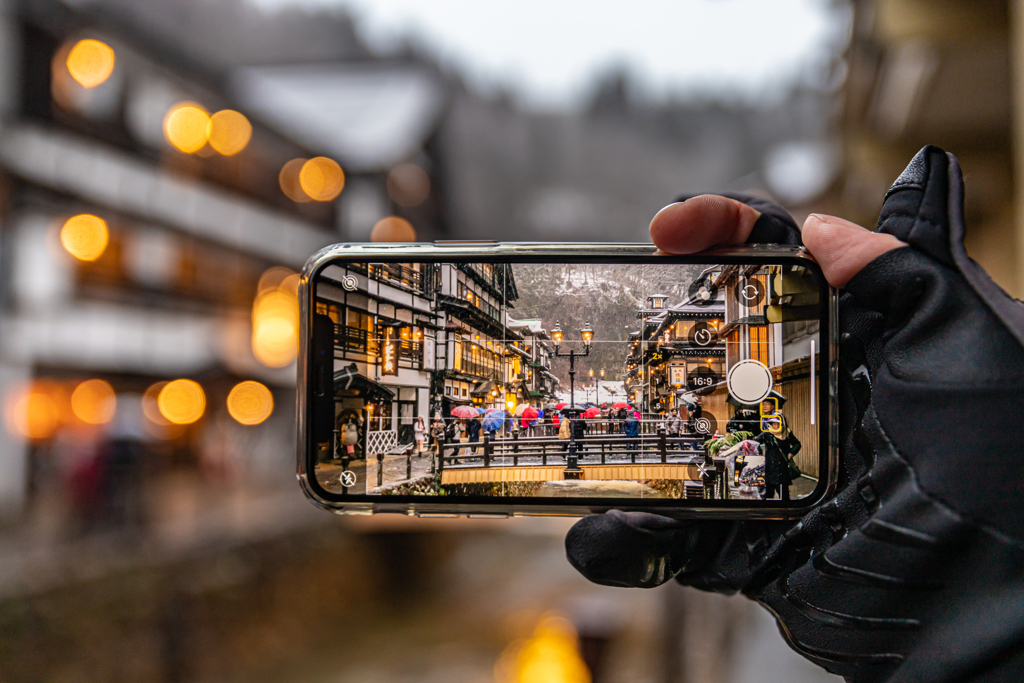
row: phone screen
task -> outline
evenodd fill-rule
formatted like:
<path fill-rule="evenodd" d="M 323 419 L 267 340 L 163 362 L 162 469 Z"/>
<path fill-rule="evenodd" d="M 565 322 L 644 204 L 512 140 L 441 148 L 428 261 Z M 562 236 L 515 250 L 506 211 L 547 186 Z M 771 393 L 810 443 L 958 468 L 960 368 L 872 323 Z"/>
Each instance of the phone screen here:
<path fill-rule="evenodd" d="M 326 499 L 369 499 L 382 496 L 444 497 L 452 502 L 585 500 L 666 505 L 783 506 L 812 494 L 825 476 L 827 353 L 822 355 L 823 329 L 828 325 L 826 285 L 814 263 L 787 257 L 771 262 L 686 263 L 682 262 L 465 262 L 331 262 L 312 279 L 309 470 Z"/>

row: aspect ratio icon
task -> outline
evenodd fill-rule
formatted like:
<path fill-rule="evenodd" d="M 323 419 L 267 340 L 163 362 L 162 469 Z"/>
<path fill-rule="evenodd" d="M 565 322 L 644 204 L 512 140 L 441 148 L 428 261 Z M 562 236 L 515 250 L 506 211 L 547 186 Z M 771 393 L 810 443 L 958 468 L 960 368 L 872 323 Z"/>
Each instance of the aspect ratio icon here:
<path fill-rule="evenodd" d="M 751 308 L 759 306 L 765 299 L 766 292 L 764 283 L 757 279 L 753 278 L 743 278 L 738 281 L 734 288 L 733 293 L 736 301 L 745 306 Z"/>
<path fill-rule="evenodd" d="M 713 327 L 702 321 L 697 321 L 690 329 L 688 336 L 688 341 L 691 346 L 695 347 L 704 348 L 716 343 L 718 340 L 717 330 Z"/>

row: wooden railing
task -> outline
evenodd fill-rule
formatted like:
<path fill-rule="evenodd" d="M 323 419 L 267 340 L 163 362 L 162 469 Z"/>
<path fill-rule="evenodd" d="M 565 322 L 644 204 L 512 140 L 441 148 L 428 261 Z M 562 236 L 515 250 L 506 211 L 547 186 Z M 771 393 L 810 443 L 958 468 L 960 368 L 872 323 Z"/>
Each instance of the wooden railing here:
<path fill-rule="evenodd" d="M 447 442 L 439 444 L 438 468 L 442 470 L 447 467 L 476 467 L 536 465 L 547 466 L 550 457 L 564 464 L 568 455 L 569 440 L 555 437 L 521 437 L 514 432 L 510 437 L 493 439 L 486 433 L 479 442 Z M 661 433 L 636 437 L 612 435 L 608 436 L 590 436 L 576 439 L 577 455 L 580 464 L 607 464 L 615 458 L 633 464 L 656 463 L 689 463 L 704 460 L 703 439 L 688 436 L 676 437 Z"/>

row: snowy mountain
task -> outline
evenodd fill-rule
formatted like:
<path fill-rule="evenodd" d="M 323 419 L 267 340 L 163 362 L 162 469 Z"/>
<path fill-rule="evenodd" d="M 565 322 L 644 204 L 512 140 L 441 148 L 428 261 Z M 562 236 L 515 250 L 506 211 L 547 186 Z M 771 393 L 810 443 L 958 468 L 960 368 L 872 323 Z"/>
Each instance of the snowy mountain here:
<path fill-rule="evenodd" d="M 676 305 L 685 299 L 690 282 L 702 270 L 701 266 L 670 264 L 576 264 L 549 263 L 545 264 L 519 264 L 512 266 L 520 299 L 511 303 L 513 317 L 521 318 L 540 318 L 549 332 L 558 322 L 565 334 L 564 349 L 583 350 L 579 331 L 588 320 L 594 330 L 594 343 L 589 357 L 577 360 L 576 387 L 593 384 L 587 373 L 592 369 L 595 377 L 604 369 L 606 380 L 620 380 L 627 351 L 628 334 L 639 329 L 638 311 L 646 304 L 647 297 L 658 294 L 667 296 L 666 306 Z M 567 391 L 569 383 L 569 363 L 567 359 L 558 359 L 552 365 L 552 371 L 562 382 L 560 389 Z"/>

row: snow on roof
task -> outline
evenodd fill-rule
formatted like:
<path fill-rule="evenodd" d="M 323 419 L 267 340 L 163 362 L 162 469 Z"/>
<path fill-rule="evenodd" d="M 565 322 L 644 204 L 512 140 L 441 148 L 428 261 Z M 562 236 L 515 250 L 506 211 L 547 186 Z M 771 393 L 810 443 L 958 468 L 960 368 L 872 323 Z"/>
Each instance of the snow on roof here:
<path fill-rule="evenodd" d="M 347 170 L 360 171 L 383 170 L 410 157 L 418 151 L 433 128 L 444 104 L 445 90 L 443 83 L 432 72 L 414 65 L 329 63 L 325 64 L 247 67 L 236 70 L 231 78 L 232 90 L 239 103 L 302 145 L 333 157 Z"/>
<path fill-rule="evenodd" d="M 543 327 L 543 323 L 541 319 L 529 319 L 519 320 L 508 317 L 506 323 L 508 327 L 513 329 L 528 328 L 532 333 L 536 334 L 544 331 Z"/>

